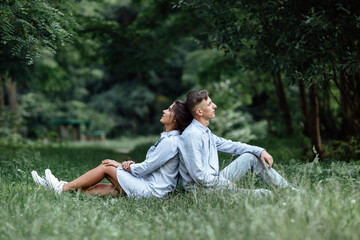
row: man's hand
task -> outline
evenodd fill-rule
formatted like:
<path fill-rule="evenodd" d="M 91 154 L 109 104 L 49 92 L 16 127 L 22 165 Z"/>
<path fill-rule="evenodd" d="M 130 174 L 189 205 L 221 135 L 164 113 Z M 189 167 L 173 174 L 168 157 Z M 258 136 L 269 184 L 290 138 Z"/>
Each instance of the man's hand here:
<path fill-rule="evenodd" d="M 130 166 L 131 164 L 135 164 L 135 162 L 133 161 L 124 161 L 126 162 L 122 162 L 121 165 L 124 170 L 129 172 L 130 174 L 131 172 L 131 170 Z"/>
<path fill-rule="evenodd" d="M 264 150 L 261 152 L 261 156 L 260 157 L 263 164 L 265 168 L 267 167 L 266 164 L 267 161 L 269 165 L 268 169 L 270 170 L 273 164 L 273 159 L 271 155 Z"/>
<path fill-rule="evenodd" d="M 120 164 L 119 162 L 118 164 L 118 162 L 114 160 L 106 159 L 107 160 L 103 160 L 102 163 L 103 165 L 108 166 L 113 166 L 117 168 Z"/>

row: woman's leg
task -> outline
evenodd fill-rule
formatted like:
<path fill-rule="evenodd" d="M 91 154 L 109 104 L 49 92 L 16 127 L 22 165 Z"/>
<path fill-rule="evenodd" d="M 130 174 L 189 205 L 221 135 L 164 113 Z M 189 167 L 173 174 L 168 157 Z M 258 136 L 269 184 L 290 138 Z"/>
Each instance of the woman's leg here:
<path fill-rule="evenodd" d="M 102 164 L 97 167 L 87 172 L 81 176 L 74 180 L 68 183 L 64 184 L 63 188 L 62 189 L 63 192 L 71 190 L 84 189 L 86 189 L 100 182 L 103 178 L 107 178 L 119 193 L 123 194 L 125 193 L 122 189 L 120 185 L 117 180 L 116 173 L 116 168 L 112 166 L 106 166 Z"/>
<path fill-rule="evenodd" d="M 106 196 L 120 197 L 121 196 L 120 194 L 113 185 L 114 184 L 108 183 L 99 183 L 95 185 L 84 190 L 83 191 L 83 192 L 91 195 Z"/>

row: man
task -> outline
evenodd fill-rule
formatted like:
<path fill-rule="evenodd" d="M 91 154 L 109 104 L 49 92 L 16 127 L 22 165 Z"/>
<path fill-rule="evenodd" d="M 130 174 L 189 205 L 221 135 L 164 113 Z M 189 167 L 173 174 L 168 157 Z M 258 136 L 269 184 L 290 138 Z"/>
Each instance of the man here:
<path fill-rule="evenodd" d="M 183 188 L 188 189 L 194 188 L 198 185 L 208 187 L 219 187 L 232 188 L 236 186 L 234 183 L 244 176 L 248 170 L 252 170 L 266 182 L 266 183 L 280 187 L 289 187 L 295 191 L 298 190 L 290 186 L 287 181 L 271 168 L 273 164 L 273 157 L 264 149 L 259 147 L 224 139 L 213 134 L 208 127 L 210 119 L 215 118 L 215 109 L 218 107 L 213 103 L 206 90 L 191 91 L 186 98 L 186 106 L 192 114 L 194 118 L 191 124 L 185 130 L 182 134 L 179 142 L 180 158 L 180 166 L 181 184 Z M 219 163 L 217 151 L 240 156 L 219 173 Z"/>

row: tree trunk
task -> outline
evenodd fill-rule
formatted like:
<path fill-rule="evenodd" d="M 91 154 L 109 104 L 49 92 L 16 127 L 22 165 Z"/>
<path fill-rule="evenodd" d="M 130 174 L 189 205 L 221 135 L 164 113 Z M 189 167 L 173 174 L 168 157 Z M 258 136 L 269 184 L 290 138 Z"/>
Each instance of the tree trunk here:
<path fill-rule="evenodd" d="M 354 118 L 354 125 L 357 131 L 356 133 L 358 137 L 360 134 L 360 93 L 360 75 L 359 73 L 355 73 L 353 81 L 354 81 L 354 89 L 355 95 L 354 93 L 355 98 L 355 102 L 354 103 L 355 107 L 354 112 L 355 117 Z"/>
<path fill-rule="evenodd" d="M 8 93 L 9 103 L 11 111 L 17 114 L 18 114 L 18 109 L 17 92 L 17 87 L 16 89 L 17 84 L 16 81 L 12 81 L 11 78 L 7 78 L 5 79 L 7 91 Z"/>
<path fill-rule="evenodd" d="M 360 97 L 359 92 L 360 88 L 360 84 L 359 82 L 360 78 L 359 74 L 350 74 L 346 75 L 344 71 L 340 69 L 340 77 L 339 81 L 336 77 L 336 74 L 334 74 L 334 81 L 336 85 L 340 91 L 341 96 L 340 101 L 340 115 L 342 119 L 341 128 L 341 138 L 346 139 L 350 136 L 359 135 L 360 133 Z M 333 66 L 333 70 L 335 73 L 335 69 Z"/>
<path fill-rule="evenodd" d="M 4 97 L 3 84 L 3 79 L 0 75 L 0 113 L 1 113 L 4 107 L 5 103 Z"/>
<path fill-rule="evenodd" d="M 299 89 L 301 100 L 301 104 L 302 110 L 304 117 L 304 132 L 307 137 L 311 138 L 311 129 L 309 116 L 307 102 L 306 98 L 306 94 L 304 84 L 301 80 L 299 83 Z"/>
<path fill-rule="evenodd" d="M 341 125 L 342 133 L 342 138 L 346 139 L 350 134 L 351 131 L 350 126 L 351 128 L 351 123 L 349 110 L 349 106 L 347 96 L 347 94 L 350 94 L 347 86 L 345 77 L 345 73 L 341 70 L 340 73 L 340 92 L 341 96 L 340 105 L 342 121 Z"/>
<path fill-rule="evenodd" d="M 283 86 L 280 72 L 277 72 L 274 77 L 274 80 L 277 93 L 279 100 L 280 107 L 285 121 L 285 125 L 287 132 L 289 135 L 293 133 L 292 125 L 291 122 L 291 118 L 289 109 Z"/>
<path fill-rule="evenodd" d="M 357 74 L 346 74 L 344 79 L 345 81 L 347 93 L 345 95 L 348 106 L 348 120 L 350 124 L 348 128 L 350 131 L 348 132 L 348 136 L 355 136 L 360 134 L 360 99 L 358 90 L 360 89 L 359 85 L 360 85 L 357 81 L 358 79 L 359 81 Z"/>
<path fill-rule="evenodd" d="M 320 127 L 319 108 L 318 94 L 317 89 L 316 82 L 314 82 L 310 87 L 309 95 L 310 99 L 311 113 L 311 119 L 312 123 L 311 123 L 313 131 L 312 132 L 312 143 L 315 147 L 316 150 L 320 157 L 323 151 L 322 146 L 320 131 Z"/>
<path fill-rule="evenodd" d="M 263 115 L 264 116 L 268 126 L 268 132 L 271 133 L 272 133 L 272 127 L 271 123 L 270 118 L 266 112 L 266 107 L 264 101 L 262 101 L 259 94 L 258 93 L 256 86 L 252 77 L 249 73 L 250 72 L 246 72 L 246 74 L 249 80 L 253 93 L 257 100 L 260 104 L 260 105 Z M 259 77 L 258 78 L 259 80 Z"/>
<path fill-rule="evenodd" d="M 323 134 L 323 137 L 332 139 L 336 138 L 338 131 L 337 125 L 332 113 L 330 106 L 330 80 L 325 78 L 327 78 L 326 74 L 324 74 L 324 78 L 326 79 L 323 83 L 321 90 L 321 94 L 319 97 L 319 114 L 320 112 L 321 125 L 325 128 L 323 133 L 327 134 L 324 136 Z"/>

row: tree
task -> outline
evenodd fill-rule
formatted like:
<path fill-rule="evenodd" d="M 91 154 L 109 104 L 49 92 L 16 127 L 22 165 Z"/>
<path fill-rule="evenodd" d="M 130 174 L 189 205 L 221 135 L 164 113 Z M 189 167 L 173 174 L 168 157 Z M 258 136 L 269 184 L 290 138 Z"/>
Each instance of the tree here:
<path fill-rule="evenodd" d="M 17 105 L 17 84 L 26 85 L 28 80 L 31 75 L 31 68 L 36 58 L 40 57 L 45 50 L 55 53 L 58 47 L 64 46 L 67 42 L 71 41 L 75 34 L 75 30 L 79 28 L 71 13 L 71 5 L 66 1 L 32 0 L 33 1 L 5 0 L 0 3 L 1 8 L 0 17 L 0 78 L 5 80 L 6 85 L 8 92 L 10 107 L 15 114 L 18 110 Z"/>
<path fill-rule="evenodd" d="M 103 1 L 101 6 L 96 13 L 91 16 L 82 16 L 79 11 L 79 21 L 83 22 L 84 30 L 80 35 L 87 39 L 95 39 L 97 43 L 94 56 L 89 57 L 99 64 L 106 74 L 98 81 L 89 81 L 87 87 L 89 91 L 89 103 L 97 109 L 117 115 L 119 128 L 129 123 L 133 123 L 144 133 L 153 132 L 154 123 L 158 121 L 160 111 L 173 100 L 187 90 L 186 86 L 182 84 L 181 80 L 184 52 L 188 51 L 188 41 L 186 37 L 196 33 L 202 26 L 202 20 L 191 11 L 184 11 L 180 9 L 173 9 L 170 2 L 163 0 L 155 0 L 151 1 L 133 1 L 129 4 L 110 1 Z"/>
<path fill-rule="evenodd" d="M 306 101 L 302 100 L 305 119 L 305 126 L 314 127 L 310 136 L 319 153 L 322 152 L 320 137 L 319 91 L 319 87 L 326 91 L 331 91 L 326 86 L 330 86 L 333 81 L 341 94 L 341 102 L 343 126 L 354 131 L 345 130 L 342 135 L 346 137 L 353 135 L 359 135 L 360 131 L 359 66 L 360 61 L 359 44 L 360 31 L 358 21 L 360 10 L 356 1 L 341 1 L 337 0 L 325 1 L 304 1 L 300 2 L 291 0 L 277 1 L 273 0 L 267 1 L 236 1 L 232 0 L 222 1 L 208 0 L 202 1 L 198 0 L 186 1 L 179 1 L 178 7 L 184 7 L 197 10 L 200 14 L 207 17 L 211 23 L 206 36 L 203 42 L 206 47 L 217 47 L 233 54 L 240 59 L 246 68 L 257 69 L 270 72 L 275 74 L 280 72 L 293 82 L 303 82 L 309 89 L 310 114 L 305 114 L 309 108 L 305 108 Z M 252 54 L 241 55 L 242 49 L 253 49 Z M 306 93 L 304 90 L 300 90 L 303 99 Z"/>

